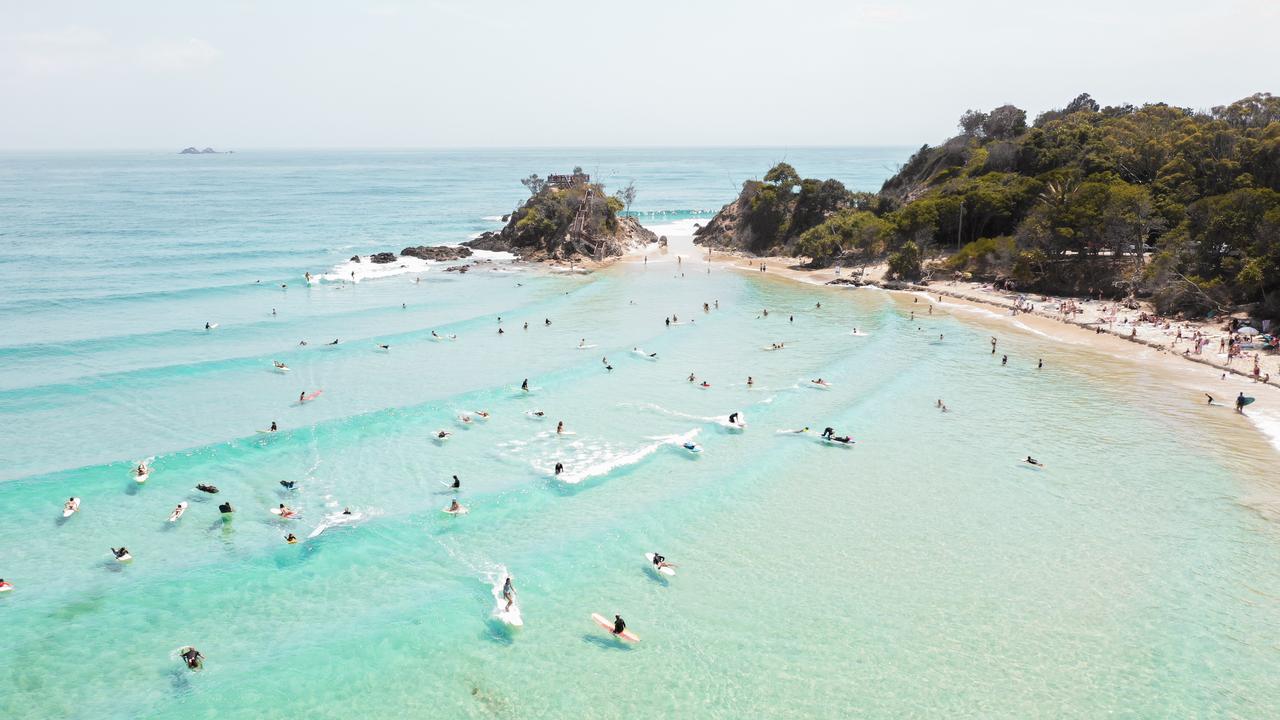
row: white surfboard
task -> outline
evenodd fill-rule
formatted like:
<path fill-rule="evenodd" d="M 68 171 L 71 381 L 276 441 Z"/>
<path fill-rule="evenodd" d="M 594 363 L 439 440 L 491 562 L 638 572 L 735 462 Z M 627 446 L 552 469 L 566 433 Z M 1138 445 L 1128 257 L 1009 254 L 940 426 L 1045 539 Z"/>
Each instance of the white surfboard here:
<path fill-rule="evenodd" d="M 77 512 L 80 508 L 80 498 L 76 497 L 72 497 L 64 506 L 63 515 L 64 518 L 69 517 Z"/>
<path fill-rule="evenodd" d="M 503 571 L 492 588 L 492 593 L 495 599 L 495 607 L 493 615 L 505 624 L 515 627 L 522 627 L 524 623 L 521 612 L 518 597 L 513 597 L 513 602 L 508 610 L 507 601 L 503 595 L 502 590 L 509 575 Z"/>
<path fill-rule="evenodd" d="M 177 521 L 186 511 L 189 505 L 188 501 L 184 501 L 179 503 L 168 518 L 168 522 L 172 523 Z"/>
<path fill-rule="evenodd" d="M 677 573 L 674 568 L 669 566 L 665 566 L 661 567 L 654 567 L 660 573 L 667 576 L 673 576 Z M 645 553 L 645 557 L 652 568 L 653 566 L 654 553 Z"/>

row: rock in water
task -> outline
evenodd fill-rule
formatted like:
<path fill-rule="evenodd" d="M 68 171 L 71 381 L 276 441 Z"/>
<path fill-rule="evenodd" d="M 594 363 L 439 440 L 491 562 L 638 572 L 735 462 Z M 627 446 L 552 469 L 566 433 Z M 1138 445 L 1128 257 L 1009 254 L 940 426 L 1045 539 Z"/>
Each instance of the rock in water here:
<path fill-rule="evenodd" d="M 398 259 L 396 253 L 386 252 L 381 252 L 379 253 L 375 253 L 370 256 L 370 262 L 376 264 L 386 264 L 391 263 Z"/>

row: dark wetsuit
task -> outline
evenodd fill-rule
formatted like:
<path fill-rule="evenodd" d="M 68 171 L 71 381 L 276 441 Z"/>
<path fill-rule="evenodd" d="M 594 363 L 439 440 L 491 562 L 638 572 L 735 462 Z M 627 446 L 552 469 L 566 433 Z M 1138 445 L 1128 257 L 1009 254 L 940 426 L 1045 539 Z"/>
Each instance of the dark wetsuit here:
<path fill-rule="evenodd" d="M 625 631 L 626 627 L 625 623 L 620 616 L 615 616 L 615 620 L 613 630 L 613 634 L 618 635 L 622 634 Z"/>

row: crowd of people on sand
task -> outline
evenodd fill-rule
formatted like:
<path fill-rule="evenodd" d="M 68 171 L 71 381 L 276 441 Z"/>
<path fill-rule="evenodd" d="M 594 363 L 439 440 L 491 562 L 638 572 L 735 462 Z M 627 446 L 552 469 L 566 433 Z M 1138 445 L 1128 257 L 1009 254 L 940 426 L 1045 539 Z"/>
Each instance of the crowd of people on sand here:
<path fill-rule="evenodd" d="M 1092 289 L 1087 299 L 1041 295 L 1033 301 L 1029 296 L 1015 293 L 1012 287 L 995 284 L 960 283 L 952 280 L 947 286 L 960 289 L 947 291 L 955 297 L 1007 307 L 1011 314 L 1031 313 L 1093 330 L 1097 334 L 1112 334 L 1249 377 L 1257 382 L 1271 383 L 1271 374 L 1267 361 L 1280 359 L 1280 329 L 1261 322 L 1261 329 L 1244 324 L 1242 317 L 1233 315 L 1210 321 L 1194 321 L 1163 316 L 1136 299 L 1108 300 L 1100 290 Z"/>
<path fill-rule="evenodd" d="M 1198 354 L 1213 341 L 1200 327 L 1174 321 L 1143 311 L 1131 320 L 1135 335 L 1138 324 L 1173 332 L 1173 343 L 1185 341 L 1190 345 L 1184 352 Z M 1218 337 L 1218 350 L 1230 359 L 1244 355 L 1242 347 L 1255 341 L 1254 334 L 1245 333 L 1236 320 L 1232 319 L 1229 333 Z M 1072 299 L 1058 300 L 1042 296 L 1038 302 L 1051 306 L 1056 314 L 1076 319 L 1085 313 L 1084 303 Z M 180 656 L 190 669 L 199 670 L 205 658 L 194 646 L 180 649 Z M 507 573 L 501 591 L 505 611 L 510 611 L 515 603 L 515 592 L 512 577 Z M 839 434 L 831 427 L 826 427 L 819 438 L 824 442 L 851 445 L 855 441 L 847 434 Z M 675 566 L 657 552 L 649 554 L 653 570 L 673 575 Z M 1119 306 L 1100 302 L 1098 328 L 1101 333 L 1101 318 L 1114 325 Z M 634 641 L 623 619 L 615 614 L 610 630 L 614 635 Z M 296 519 L 301 513 L 280 502 L 271 512 L 282 520 Z M 455 517 L 467 513 L 468 509 L 455 496 L 443 511 Z M 1022 295 L 1013 304 L 1013 312 L 1034 312 L 1036 306 Z M 123 564 L 134 559 L 127 547 L 111 548 L 114 559 Z M 64 505 L 64 518 L 80 511 L 80 499 L 72 497 Z M 145 461 L 133 471 L 139 483 L 143 482 L 153 471 Z M 741 429 L 746 426 L 738 411 L 728 415 L 729 426 Z M 686 381 L 708 390 L 710 383 L 691 372 Z M 1240 413 L 1251 400 L 1241 392 L 1235 400 L 1235 410 Z M 218 507 L 226 521 L 235 510 L 227 501 Z M 454 493 L 461 491 L 461 481 L 456 473 L 447 487 Z M 553 477 L 560 477 L 565 471 L 563 460 L 557 460 L 552 469 Z M 1029 455 L 1019 462 L 1043 469 L 1045 464 Z M 281 480 L 280 484 L 287 493 L 299 489 L 295 481 Z M 171 523 L 183 515 L 187 504 L 182 502 L 170 516 Z M 701 303 L 704 314 L 720 308 L 719 301 Z M 439 430 L 434 433 L 435 440 L 443 441 L 453 434 L 449 431 Z M 951 409 L 938 397 L 935 406 L 940 413 L 948 413 Z M 664 317 L 665 326 L 681 323 L 675 313 Z M 293 546 L 301 541 L 291 532 L 284 535 L 284 541 Z M 820 377 L 810 382 L 816 386 L 829 389 L 832 385 Z M 998 338 L 992 336 L 990 340 L 991 356 L 998 354 Z M 217 487 L 201 484 L 196 489 L 209 493 L 218 493 Z M 13 585 L 0 578 L 0 592 L 13 590 Z M 566 434 L 564 420 L 556 423 L 555 434 Z M 540 419 L 546 416 L 542 410 L 527 412 L 531 418 Z M 522 393 L 532 392 L 527 377 L 520 385 Z M 284 363 L 273 361 L 274 368 L 285 373 L 289 369 Z M 637 347 L 634 351 L 656 361 L 658 353 L 645 353 Z M 1253 357 L 1255 378 L 1260 373 L 1257 353 Z M 605 355 L 601 360 L 607 372 L 614 369 Z M 313 398 L 304 391 L 299 396 L 299 404 Z M 757 319 L 769 318 L 769 309 L 761 309 Z M 278 432 L 278 424 L 272 420 L 269 430 L 260 432 Z M 747 376 L 746 387 L 754 387 L 755 376 Z M 1001 366 L 1008 366 L 1009 355 L 1001 354 Z M 471 422 L 471 414 L 459 415 L 461 422 Z M 475 411 L 480 418 L 490 418 L 488 411 Z M 593 347 L 583 337 L 578 348 Z M 775 342 L 770 349 L 783 349 L 786 343 Z M 918 313 L 913 308 L 908 319 L 915 321 Z M 1037 359 L 1036 369 L 1043 369 L 1043 359 Z M 930 303 L 925 313 L 932 316 L 934 307 Z M 544 328 L 552 325 L 551 318 L 544 318 Z M 803 430 L 784 431 L 794 433 L 808 433 L 807 425 Z M 432 330 L 431 334 L 434 339 L 446 339 Z M 502 318 L 498 317 L 499 333 L 503 333 Z M 1267 336 L 1266 342 L 1275 347 L 1276 341 Z M 1120 324 L 1131 324 L 1130 318 L 1124 317 Z M 1214 398 L 1206 392 L 1209 404 L 1214 404 Z M 761 273 L 766 270 L 763 260 L 759 265 Z M 595 616 L 599 623 L 608 626 L 600 616 Z M 342 513 L 349 516 L 353 513 L 347 507 Z M 1264 382 L 1269 380 L 1269 373 L 1260 377 Z M 684 443 L 685 448 L 698 447 L 691 443 Z M 388 350 L 389 346 L 381 343 L 379 349 Z M 788 315 L 789 323 L 794 321 L 794 313 Z M 821 302 L 815 304 L 815 310 L 821 310 Z M 207 323 L 206 327 L 211 329 L 217 325 Z M 328 345 L 336 345 L 339 341 L 335 339 Z M 527 320 L 522 329 L 529 329 Z"/>

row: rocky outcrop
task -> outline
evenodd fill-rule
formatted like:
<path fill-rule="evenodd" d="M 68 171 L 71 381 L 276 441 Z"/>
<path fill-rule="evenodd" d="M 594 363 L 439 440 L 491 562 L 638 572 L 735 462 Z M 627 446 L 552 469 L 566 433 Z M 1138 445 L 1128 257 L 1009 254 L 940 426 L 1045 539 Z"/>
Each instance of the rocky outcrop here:
<path fill-rule="evenodd" d="M 656 236 L 633 218 L 621 215 L 624 205 L 621 198 L 607 195 L 602 184 L 591 184 L 585 175 L 574 174 L 565 182 L 527 185 L 534 194 L 506 218 L 506 225 L 499 231 L 485 233 L 464 245 L 477 249 L 512 253 L 524 260 L 602 260 L 621 255 L 633 248 L 658 241 Z"/>
<path fill-rule="evenodd" d="M 400 255 L 431 261 L 445 262 L 463 259 L 471 256 L 473 252 L 470 248 L 459 246 L 417 246 L 415 247 L 406 247 L 400 251 Z"/>
<path fill-rule="evenodd" d="M 193 146 L 182 149 L 179 154 L 224 154 L 209 147 L 207 147 L 201 150 Z M 233 151 L 225 151 L 229 153 Z"/>
<path fill-rule="evenodd" d="M 395 253 L 387 252 L 373 253 L 369 259 L 371 263 L 378 264 L 386 264 L 394 262 L 398 259 L 397 255 Z"/>

